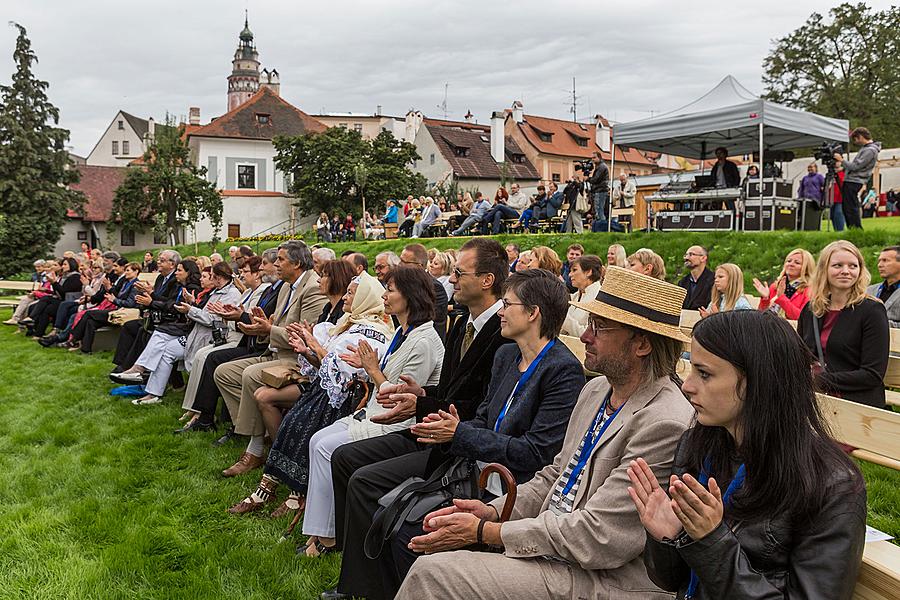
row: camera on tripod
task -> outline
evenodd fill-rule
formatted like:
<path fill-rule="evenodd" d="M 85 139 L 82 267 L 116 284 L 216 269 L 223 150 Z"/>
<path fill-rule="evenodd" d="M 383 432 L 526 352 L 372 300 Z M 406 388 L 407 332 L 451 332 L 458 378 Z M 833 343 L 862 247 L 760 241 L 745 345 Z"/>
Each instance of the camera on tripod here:
<path fill-rule="evenodd" d="M 823 142 L 820 147 L 814 150 L 813 155 L 815 159 L 820 160 L 827 169 L 829 173 L 833 174 L 836 169 L 836 161 L 834 154 L 838 153 L 843 154 L 844 150 L 842 144 L 835 142 Z"/>
<path fill-rule="evenodd" d="M 589 178 L 594 168 L 594 164 L 592 160 L 588 159 L 584 159 L 586 160 L 576 161 L 576 165 L 580 165 L 583 175 L 585 179 Z"/>

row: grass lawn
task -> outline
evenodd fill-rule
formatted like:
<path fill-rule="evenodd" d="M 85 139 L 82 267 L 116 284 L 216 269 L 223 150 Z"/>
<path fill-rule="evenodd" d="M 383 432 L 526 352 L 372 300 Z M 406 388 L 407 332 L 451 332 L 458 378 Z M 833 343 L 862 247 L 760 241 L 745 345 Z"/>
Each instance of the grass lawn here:
<path fill-rule="evenodd" d="M 212 447 L 213 433 L 172 436 L 180 410 L 181 392 L 169 393 L 163 406 L 137 407 L 108 395 L 109 354 L 87 356 L 58 349 L 45 349 L 0 325 L 0 484 L 0 598 L 109 599 L 233 598 L 237 600 L 283 598 L 312 599 L 336 582 L 340 559 L 334 555 L 318 560 L 295 557 L 293 543 L 276 543 L 288 520 L 273 521 L 264 517 L 233 517 L 224 510 L 250 492 L 258 481 L 259 471 L 228 481 L 218 474 L 242 452 L 240 446 Z M 869 524 L 900 537 L 900 474 L 874 465 L 863 465 L 869 492 Z M 2 309 L 0 321 L 9 317 L 10 310 Z"/>

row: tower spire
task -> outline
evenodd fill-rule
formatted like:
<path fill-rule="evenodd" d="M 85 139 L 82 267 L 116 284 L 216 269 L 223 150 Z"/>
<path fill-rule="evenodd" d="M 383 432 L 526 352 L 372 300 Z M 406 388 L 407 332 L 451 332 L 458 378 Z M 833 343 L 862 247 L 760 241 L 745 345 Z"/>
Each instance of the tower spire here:
<path fill-rule="evenodd" d="M 229 111 L 244 103 L 258 91 L 260 84 L 260 65 L 253 35 L 249 28 L 248 10 L 245 10 L 245 22 L 244 27 L 239 36 L 239 42 L 232 63 L 233 67 L 232 72 L 228 79 L 228 107 Z"/>

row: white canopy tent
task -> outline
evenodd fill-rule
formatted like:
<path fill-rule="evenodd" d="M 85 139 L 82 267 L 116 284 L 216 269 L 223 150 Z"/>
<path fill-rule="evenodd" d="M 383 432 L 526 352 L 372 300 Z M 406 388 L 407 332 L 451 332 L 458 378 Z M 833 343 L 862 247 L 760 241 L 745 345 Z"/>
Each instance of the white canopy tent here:
<path fill-rule="evenodd" d="M 676 110 L 649 118 L 615 125 L 613 129 L 613 159 L 616 145 L 703 160 L 711 156 L 717 147 L 724 146 L 730 155 L 747 154 L 758 151 L 761 166 L 766 151 L 784 150 L 816 146 L 826 141 L 848 143 L 850 123 L 846 120 L 830 118 L 780 105 L 757 97 L 729 75 L 711 90 L 698 99 Z"/>

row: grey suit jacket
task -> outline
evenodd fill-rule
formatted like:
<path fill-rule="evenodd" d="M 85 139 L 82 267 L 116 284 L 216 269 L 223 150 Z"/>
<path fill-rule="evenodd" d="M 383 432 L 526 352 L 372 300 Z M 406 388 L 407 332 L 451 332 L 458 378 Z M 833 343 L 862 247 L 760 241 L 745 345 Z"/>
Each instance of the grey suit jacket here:
<path fill-rule="evenodd" d="M 890 328 L 900 328 L 900 289 L 897 289 L 888 299 L 884 304 L 889 322 Z M 868 286 L 866 290 L 867 294 L 878 300 L 879 290 L 881 283 Z"/>
<path fill-rule="evenodd" d="M 570 563 L 573 582 L 573 598 L 599 598 L 615 589 L 617 594 L 608 597 L 653 598 L 662 593 L 650 580 L 642 561 L 645 533 L 627 489 L 630 483 L 626 473 L 630 461 L 642 457 L 648 462 L 661 485 L 665 485 L 670 474 L 677 442 L 693 420 L 694 411 L 675 383 L 668 378 L 658 379 L 634 394 L 610 425 L 591 455 L 577 492 L 573 513 L 556 516 L 548 507 L 554 486 L 578 448 L 610 387 L 605 377 L 597 377 L 584 386 L 572 415 L 562 449 L 552 463 L 537 473 L 532 480 L 518 487 L 518 497 L 510 521 L 502 525 L 501 534 L 506 556 L 516 558 L 553 557 Z M 505 496 L 490 503 L 500 510 L 505 500 Z"/>

